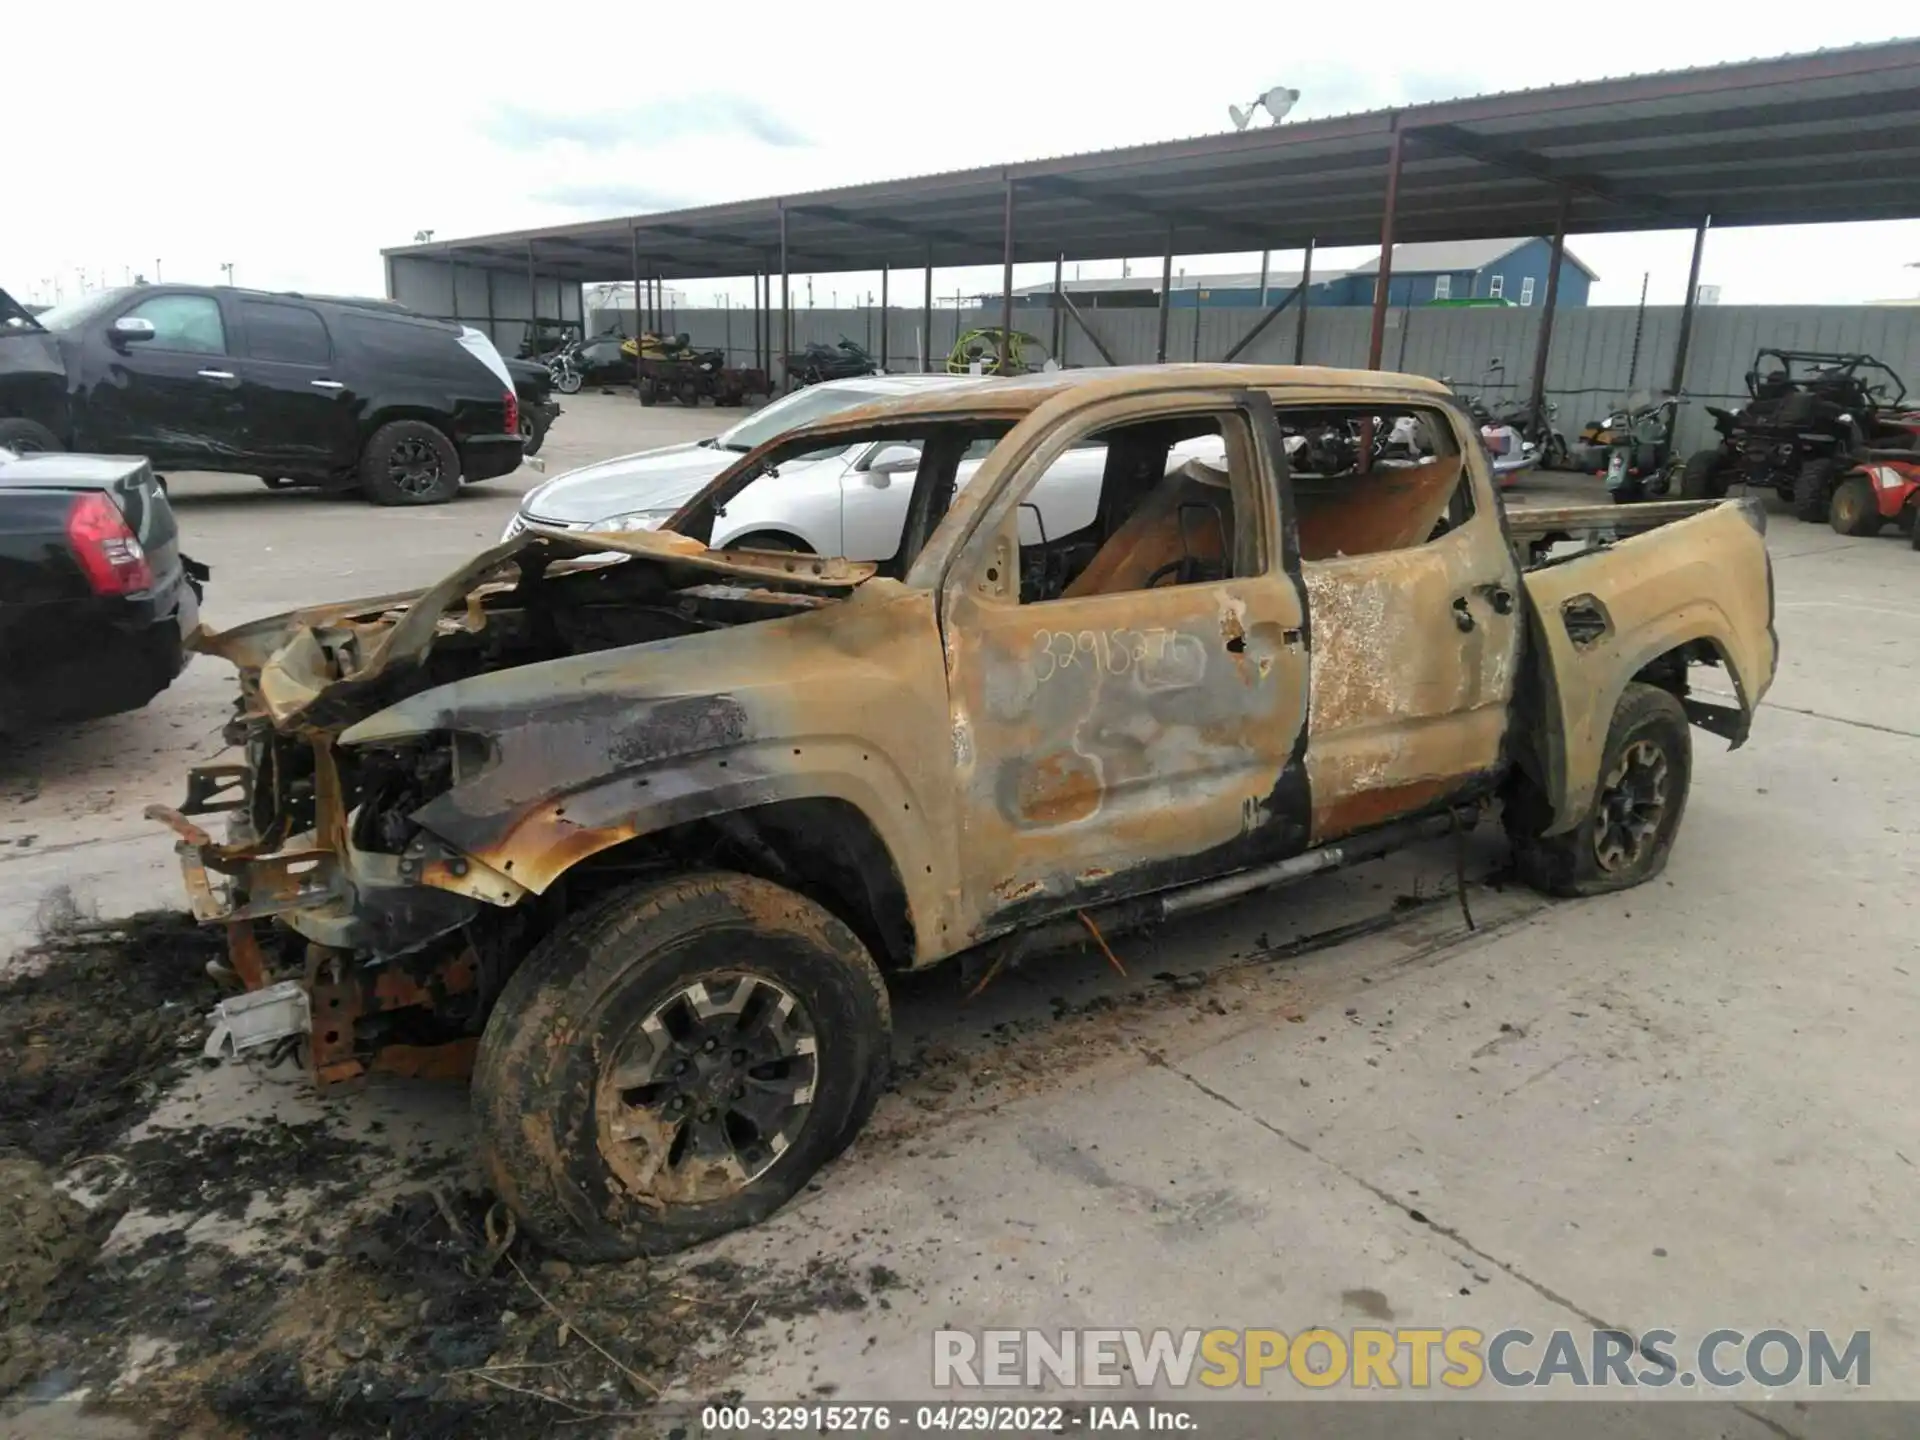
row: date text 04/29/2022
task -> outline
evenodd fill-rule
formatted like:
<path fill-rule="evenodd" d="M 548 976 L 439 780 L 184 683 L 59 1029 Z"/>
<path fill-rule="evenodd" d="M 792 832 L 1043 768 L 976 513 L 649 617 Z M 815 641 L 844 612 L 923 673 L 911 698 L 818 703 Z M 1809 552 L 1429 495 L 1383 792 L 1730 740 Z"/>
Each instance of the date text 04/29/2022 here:
<path fill-rule="evenodd" d="M 1056 1404 L 988 1404 L 965 1402 L 907 1403 L 826 1403 L 708 1406 L 700 1412 L 701 1434 L 706 1436 L 846 1433 L 853 1434 L 1031 1434 L 1120 1431 L 1195 1432 L 1199 1423 L 1190 1409 L 1176 1404 L 1137 1402 L 1102 1403 L 1067 1406 Z"/>

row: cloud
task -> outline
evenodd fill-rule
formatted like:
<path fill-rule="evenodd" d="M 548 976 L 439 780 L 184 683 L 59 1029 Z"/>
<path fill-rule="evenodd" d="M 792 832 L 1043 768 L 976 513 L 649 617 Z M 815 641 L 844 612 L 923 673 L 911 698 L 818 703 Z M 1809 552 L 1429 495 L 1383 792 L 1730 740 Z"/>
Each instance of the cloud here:
<path fill-rule="evenodd" d="M 615 181 L 609 182 L 584 181 L 554 185 L 533 193 L 529 198 L 538 203 L 624 215 L 648 213 L 680 209 L 699 202 L 684 192 Z"/>
<path fill-rule="evenodd" d="M 739 135 L 774 148 L 799 148 L 811 143 L 805 132 L 752 100 L 718 93 L 703 93 L 603 111 L 540 111 L 509 102 L 490 112 L 482 125 L 483 134 L 508 149 L 529 150 L 557 142 L 573 142 L 593 149 L 627 145 L 656 145 L 672 141 L 720 135 Z"/>

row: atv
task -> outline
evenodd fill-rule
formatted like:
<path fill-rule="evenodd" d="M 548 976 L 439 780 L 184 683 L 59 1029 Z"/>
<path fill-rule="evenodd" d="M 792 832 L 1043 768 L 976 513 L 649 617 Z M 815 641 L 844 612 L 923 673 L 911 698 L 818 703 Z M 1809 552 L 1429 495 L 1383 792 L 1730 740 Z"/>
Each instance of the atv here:
<path fill-rule="evenodd" d="M 975 373 L 974 366 L 979 365 L 978 373 L 985 375 L 1001 375 L 1002 331 L 999 327 L 985 327 L 967 331 L 958 337 L 946 360 L 947 374 L 964 375 Z M 1042 370 L 1047 360 L 1045 348 L 1036 337 L 1021 331 L 1006 331 L 1007 375 L 1015 375 Z"/>
<path fill-rule="evenodd" d="M 1874 536 L 1890 523 L 1911 536 L 1915 548 L 1920 550 L 1920 525 L 1916 525 L 1916 509 L 1920 504 L 1920 453 L 1897 449 L 1868 451 L 1860 465 L 1842 477 L 1833 492 L 1828 518 L 1833 531 L 1848 536 Z"/>
<path fill-rule="evenodd" d="M 1681 496 L 1691 499 L 1718 498 L 1733 484 L 1771 487 L 1801 520 L 1827 519 L 1837 486 L 1871 449 L 1911 449 L 1920 444 L 1920 413 L 1902 411 L 1905 383 L 1887 364 L 1865 354 L 1796 351 L 1766 348 L 1759 351 L 1746 377 L 1750 400 L 1738 412 L 1706 406 L 1722 438 L 1717 446 L 1693 453 L 1680 477 Z"/>

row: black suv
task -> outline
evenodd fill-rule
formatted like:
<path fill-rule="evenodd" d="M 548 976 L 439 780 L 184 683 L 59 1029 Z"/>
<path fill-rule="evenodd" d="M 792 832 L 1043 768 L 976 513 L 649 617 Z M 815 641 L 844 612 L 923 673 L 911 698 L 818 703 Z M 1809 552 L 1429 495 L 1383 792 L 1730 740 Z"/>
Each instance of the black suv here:
<path fill-rule="evenodd" d="M 358 489 L 378 505 L 433 504 L 452 500 L 462 484 L 508 474 L 520 465 L 523 447 L 515 385 L 496 349 L 476 330 L 416 315 L 387 302 L 169 285 L 145 285 L 93 293 L 34 315 L 0 290 L 0 446 L 19 452 L 64 449 L 146 455 L 156 468 L 253 474 L 275 487 L 289 482 Z"/>

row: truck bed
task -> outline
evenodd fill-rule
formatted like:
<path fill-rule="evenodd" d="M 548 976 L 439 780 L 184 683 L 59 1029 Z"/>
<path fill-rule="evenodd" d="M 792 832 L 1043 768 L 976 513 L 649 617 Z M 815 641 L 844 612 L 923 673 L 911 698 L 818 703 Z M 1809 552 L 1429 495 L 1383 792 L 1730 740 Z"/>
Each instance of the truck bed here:
<path fill-rule="evenodd" d="M 1507 530 L 1516 548 L 1522 552 L 1523 564 L 1530 569 L 1561 562 L 1608 544 L 1657 529 L 1726 506 L 1746 507 L 1755 528 L 1764 534 L 1766 510 L 1757 498 L 1663 501 L 1626 505 L 1617 504 L 1546 507 L 1509 507 L 1506 512 Z"/>

